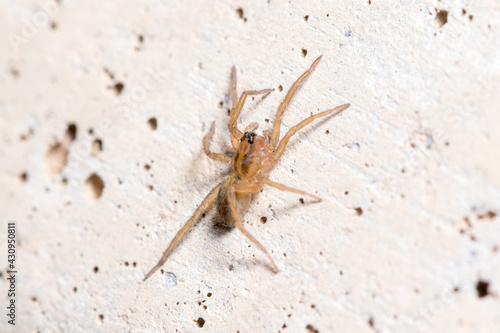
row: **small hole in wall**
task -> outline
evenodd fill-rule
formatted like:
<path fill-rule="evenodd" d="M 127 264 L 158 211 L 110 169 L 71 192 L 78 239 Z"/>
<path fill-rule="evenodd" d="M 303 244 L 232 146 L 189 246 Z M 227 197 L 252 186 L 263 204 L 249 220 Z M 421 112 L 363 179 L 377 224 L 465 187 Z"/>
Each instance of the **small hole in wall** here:
<path fill-rule="evenodd" d="M 85 194 L 88 200 L 95 200 L 101 197 L 103 191 L 104 185 L 104 183 L 100 176 L 96 175 L 98 174 L 92 173 L 87 179 L 85 185 Z"/>
<path fill-rule="evenodd" d="M 92 148 L 91 153 L 94 157 L 95 156 L 100 152 L 103 150 L 103 144 L 101 139 L 95 139 L 92 144 Z"/>
<path fill-rule="evenodd" d="M 306 49 L 301 49 L 302 56 L 305 58 L 308 52 Z"/>
<path fill-rule="evenodd" d="M 478 297 L 481 298 L 488 296 L 489 292 L 488 291 L 489 286 L 489 282 L 483 281 L 484 280 L 479 280 L 476 285 L 476 289 L 478 294 Z"/>
<path fill-rule="evenodd" d="M 238 8 L 236 11 L 237 17 L 241 19 L 245 22 L 248 20 L 246 19 L 248 18 L 244 17 L 244 12 L 242 8 Z"/>
<path fill-rule="evenodd" d="M 157 119 L 154 117 L 151 118 L 147 121 L 149 122 L 147 122 L 151 130 L 156 130 L 157 128 Z"/>
<path fill-rule="evenodd" d="M 104 316 L 101 314 L 99 315 L 99 319 L 102 323 L 104 319 Z"/>
<path fill-rule="evenodd" d="M 120 95 L 122 92 L 124 88 L 125 87 L 123 83 L 119 82 L 115 83 L 112 87 L 113 91 L 114 90 L 116 94 L 116 95 Z"/>
<path fill-rule="evenodd" d="M 77 127 L 74 123 L 70 123 L 68 126 L 66 133 L 67 136 L 69 137 L 70 141 L 74 141 L 76 138 L 77 131 Z"/>
<path fill-rule="evenodd" d="M 97 273 L 99 269 L 98 266 L 96 266 L 93 268 L 93 272 L 96 273 Z"/>
<path fill-rule="evenodd" d="M 306 327 L 306 332 L 309 333 L 319 333 L 319 331 L 310 324 L 309 323 Z"/>
<path fill-rule="evenodd" d="M 304 19 L 307 23 L 309 16 L 310 15 L 305 15 L 304 18 Z"/>
<path fill-rule="evenodd" d="M 262 224 L 265 224 L 267 221 L 267 217 L 263 216 L 263 218 L 262 216 L 260 220 Z"/>
<path fill-rule="evenodd" d="M 28 174 L 25 170 L 24 172 L 22 172 L 19 176 L 20 181 L 24 183 L 25 182 L 26 182 L 28 178 Z"/>
<path fill-rule="evenodd" d="M 441 11 L 438 11 L 436 16 L 435 21 L 436 24 L 439 28 L 443 26 L 447 23 L 448 19 L 448 11 L 444 10 L 439 10 Z"/>
<path fill-rule="evenodd" d="M 205 322 L 205 320 L 203 318 L 199 317 L 195 322 L 197 323 L 198 327 L 202 328 L 204 326 Z"/>
<path fill-rule="evenodd" d="M 368 321 L 369 326 L 372 328 L 374 328 L 374 318 L 372 317 L 370 317 Z"/>

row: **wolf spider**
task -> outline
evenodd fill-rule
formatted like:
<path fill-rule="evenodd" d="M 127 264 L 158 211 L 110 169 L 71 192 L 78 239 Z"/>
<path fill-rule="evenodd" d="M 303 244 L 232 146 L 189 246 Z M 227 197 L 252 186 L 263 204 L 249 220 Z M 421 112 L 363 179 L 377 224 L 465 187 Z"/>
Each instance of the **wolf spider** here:
<path fill-rule="evenodd" d="M 313 62 L 310 68 L 297 79 L 290 89 L 277 111 L 272 130 L 264 130 L 261 136 L 254 132 L 259 126 L 255 121 L 247 126 L 243 132 L 239 130 L 236 123 L 245 102 L 247 96 L 271 93 L 271 88 L 257 91 L 244 91 L 238 100 L 236 84 L 236 68 L 232 67 L 232 108 L 228 125 L 231 143 L 235 151 L 235 156 L 232 158 L 222 154 L 210 152 L 209 141 L 215 132 L 215 122 L 212 123 L 209 131 L 203 139 L 203 146 L 205 154 L 212 159 L 227 164 L 232 168 L 232 172 L 208 194 L 192 216 L 178 232 L 164 252 L 157 265 L 153 267 L 145 277 L 144 281 L 150 277 L 156 270 L 162 266 L 177 243 L 198 219 L 202 213 L 211 209 L 216 206 L 225 226 L 235 227 L 234 225 L 267 256 L 275 272 L 278 272 L 277 266 L 265 248 L 245 229 L 241 218 L 246 211 L 255 194 L 259 192 L 262 186 L 267 185 L 285 191 L 293 192 L 313 198 L 318 202 L 322 200 L 318 196 L 269 180 L 269 172 L 282 155 L 291 137 L 299 130 L 317 118 L 338 114 L 350 106 L 346 104 L 324 111 L 309 117 L 289 129 L 289 130 L 280 141 L 280 126 L 282 116 L 299 85 L 314 69 L 320 60 L 321 56 Z"/>

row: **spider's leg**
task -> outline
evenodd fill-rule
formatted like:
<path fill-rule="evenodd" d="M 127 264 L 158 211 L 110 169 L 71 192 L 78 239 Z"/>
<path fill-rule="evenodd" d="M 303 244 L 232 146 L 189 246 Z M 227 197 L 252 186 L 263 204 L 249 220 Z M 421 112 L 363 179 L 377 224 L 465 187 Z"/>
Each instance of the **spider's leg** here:
<path fill-rule="evenodd" d="M 350 104 L 343 104 L 345 105 L 338 106 L 332 109 L 321 112 L 317 114 L 311 116 L 305 119 L 298 124 L 294 126 L 288 131 L 280 142 L 273 154 L 272 158 L 270 160 L 272 164 L 279 160 L 284 151 L 289 140 L 295 133 L 305 126 L 310 123 L 314 120 L 318 118 L 327 116 L 332 114 L 335 116 L 342 112 L 350 106 Z"/>
<path fill-rule="evenodd" d="M 210 158 L 217 161 L 230 165 L 232 164 L 232 159 L 229 157 L 219 153 L 214 153 L 210 151 L 209 146 L 209 142 L 208 142 L 212 137 L 215 131 L 215 121 L 214 121 L 211 126 L 209 133 L 206 134 L 203 139 L 203 146 L 205 154 Z"/>
<path fill-rule="evenodd" d="M 271 140 L 271 146 L 275 148 L 278 144 L 280 136 L 280 129 L 281 119 L 284 112 L 287 106 L 291 100 L 301 82 L 305 80 L 308 75 L 312 72 L 320 60 L 322 56 L 319 56 L 313 63 L 309 69 L 305 72 L 297 79 L 289 90 L 283 101 L 280 105 L 276 113 L 276 116 L 273 125 L 273 130 Z"/>
<path fill-rule="evenodd" d="M 237 103 L 237 79 L 236 68 L 234 65 L 232 68 L 232 106 L 234 107 Z"/>
<path fill-rule="evenodd" d="M 243 134 L 237 127 L 236 123 L 238 118 L 240 114 L 246 99 L 250 95 L 254 95 L 270 93 L 272 89 L 265 89 L 257 91 L 246 91 L 242 92 L 240 98 L 236 104 L 233 104 L 233 109 L 232 107 L 230 119 L 228 125 L 231 137 L 231 142 L 234 149 L 237 149 L 240 140 Z"/>
<path fill-rule="evenodd" d="M 264 178 L 265 179 L 261 179 L 261 182 L 265 184 L 283 191 L 287 191 L 311 197 L 317 201 L 314 202 L 319 202 L 323 200 L 319 197 L 301 190 L 289 187 L 283 184 L 272 181 L 270 179 Z"/>
<path fill-rule="evenodd" d="M 161 258 L 157 264 L 153 267 L 145 277 L 143 281 L 147 280 L 154 272 L 164 264 L 168 256 L 172 251 L 174 247 L 177 243 L 184 235 L 187 231 L 196 221 L 203 212 L 210 209 L 215 205 L 215 201 L 220 187 L 220 184 L 211 190 L 211 191 L 205 198 L 202 203 L 195 211 L 191 218 L 187 221 L 185 225 L 181 228 L 173 239 L 168 247 L 164 252 Z"/>
<path fill-rule="evenodd" d="M 276 274 L 278 271 L 277 267 L 273 260 L 267 251 L 244 227 L 240 216 L 238 212 L 237 205 L 237 201 L 236 197 L 235 192 L 255 192 L 259 190 L 260 185 L 256 183 L 245 184 L 241 184 L 232 185 L 229 189 L 228 197 L 231 208 L 232 213 L 236 223 L 237 228 L 251 241 L 262 251 L 265 253 L 271 264 Z"/>

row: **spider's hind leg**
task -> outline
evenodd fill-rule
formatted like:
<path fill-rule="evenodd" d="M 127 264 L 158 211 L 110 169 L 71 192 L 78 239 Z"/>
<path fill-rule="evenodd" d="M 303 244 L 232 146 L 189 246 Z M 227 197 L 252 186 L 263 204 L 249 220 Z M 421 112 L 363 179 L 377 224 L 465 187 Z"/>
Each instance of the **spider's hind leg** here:
<path fill-rule="evenodd" d="M 236 223 L 237 228 L 265 254 L 269 260 L 274 270 L 277 274 L 278 269 L 275 263 L 267 251 L 259 241 L 247 231 L 244 227 L 240 216 L 238 212 L 237 205 L 237 201 L 236 197 L 235 192 L 255 192 L 260 189 L 260 185 L 255 183 L 248 184 L 240 184 L 232 185 L 229 190 L 228 197 L 232 213 Z"/>

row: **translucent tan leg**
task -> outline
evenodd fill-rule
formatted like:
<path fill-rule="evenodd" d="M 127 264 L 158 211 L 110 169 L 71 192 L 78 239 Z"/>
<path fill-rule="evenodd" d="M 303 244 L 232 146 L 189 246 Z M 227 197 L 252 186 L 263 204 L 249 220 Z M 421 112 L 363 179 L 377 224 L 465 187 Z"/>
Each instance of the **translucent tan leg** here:
<path fill-rule="evenodd" d="M 257 91 L 243 91 L 235 107 L 233 104 L 233 108 L 231 112 L 231 115 L 228 126 L 230 132 L 232 145 L 236 149 L 243 134 L 237 127 L 236 123 L 245 102 L 247 96 L 254 95 L 269 93 L 271 92 L 271 89 L 265 89 Z"/>
<path fill-rule="evenodd" d="M 304 191 L 286 186 L 286 185 L 272 181 L 268 179 L 261 179 L 262 183 L 271 186 L 280 190 L 287 191 L 308 196 L 313 198 L 318 202 L 322 201 L 322 199 L 316 195 L 310 194 Z"/>
<path fill-rule="evenodd" d="M 278 271 L 277 267 L 273 260 L 267 251 L 244 227 L 240 216 L 236 207 L 237 202 L 235 192 L 257 192 L 260 188 L 259 184 L 246 183 L 248 184 L 242 184 L 232 185 L 229 189 L 228 193 L 229 197 L 229 201 L 234 218 L 235 219 L 237 228 L 251 241 L 262 251 L 263 251 L 269 260 L 276 274 Z"/>
<path fill-rule="evenodd" d="M 222 154 L 216 153 L 211 152 L 209 148 L 209 142 L 208 142 L 212 137 L 215 131 L 215 121 L 214 121 L 211 126 L 209 133 L 207 133 L 203 139 L 203 146 L 205 154 L 210 158 L 217 161 L 230 165 L 232 164 L 232 159 L 229 157 Z"/>
<path fill-rule="evenodd" d="M 280 142 L 274 153 L 273 157 L 271 159 L 271 163 L 274 164 L 280 158 L 283 153 L 290 138 L 299 130 L 316 119 L 332 114 L 335 116 L 342 112 L 350 106 L 350 104 L 344 104 L 333 109 L 327 110 L 311 116 L 307 118 L 298 124 L 294 126 L 288 131 Z"/>
<path fill-rule="evenodd" d="M 281 119 L 284 112 L 287 106 L 291 100 L 301 82 L 305 80 L 305 79 L 314 69 L 320 60 L 322 56 L 319 56 L 313 63 L 309 69 L 305 72 L 297 79 L 289 90 L 285 98 L 278 108 L 275 119 L 273 125 L 273 130 L 271 140 L 271 146 L 275 148 L 278 144 L 280 136 L 280 129 Z"/>
<path fill-rule="evenodd" d="M 164 264 L 168 256 L 172 251 L 174 247 L 177 243 L 184 235 L 187 231 L 196 221 L 203 212 L 210 209 L 214 206 L 215 202 L 220 186 L 220 184 L 211 190 L 211 191 L 205 198 L 202 203 L 195 211 L 193 215 L 179 231 L 173 239 L 168 247 L 164 252 L 162 256 L 157 265 L 153 267 L 150 271 L 145 277 L 143 281 L 147 279 L 159 268 Z"/>
<path fill-rule="evenodd" d="M 232 72 L 232 107 L 230 119 L 228 125 L 231 137 L 231 142 L 234 148 L 236 149 L 243 134 L 237 127 L 236 122 L 240 114 L 247 96 L 250 95 L 255 95 L 267 93 L 271 92 L 271 89 L 266 89 L 258 91 L 244 91 L 240 97 L 239 102 L 237 96 L 237 82 L 236 69 L 233 65 Z"/>

